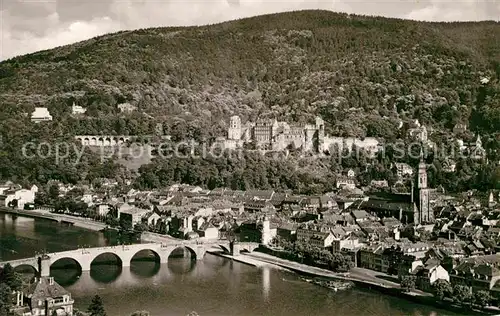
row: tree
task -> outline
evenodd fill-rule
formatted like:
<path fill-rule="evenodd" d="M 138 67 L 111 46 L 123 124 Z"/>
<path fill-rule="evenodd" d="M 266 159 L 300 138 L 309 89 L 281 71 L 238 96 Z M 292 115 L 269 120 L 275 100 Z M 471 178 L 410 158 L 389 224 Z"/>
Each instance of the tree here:
<path fill-rule="evenodd" d="M 4 315 L 9 316 L 13 314 L 9 311 L 12 305 L 11 297 L 12 291 L 8 285 L 2 282 L 0 282 L 0 315 Z"/>
<path fill-rule="evenodd" d="M 14 268 L 9 264 L 7 264 L 2 268 L 0 268 L 0 283 L 7 285 L 11 290 L 12 291 L 16 291 L 21 289 L 22 283 L 21 275 L 19 273 L 15 272 Z"/>
<path fill-rule="evenodd" d="M 119 221 L 116 217 L 110 216 L 108 215 L 105 220 L 106 224 L 112 227 L 116 227 L 120 226 L 120 222 Z"/>
<path fill-rule="evenodd" d="M 100 296 L 99 295 L 95 295 L 91 302 L 91 303 L 88 308 L 87 311 L 90 315 L 88 316 L 106 316 L 106 314 L 102 300 Z"/>
<path fill-rule="evenodd" d="M 464 304 L 471 303 L 473 297 L 472 296 L 472 292 L 470 287 L 463 285 L 455 285 L 453 288 L 453 293 L 452 297 L 453 301 L 457 304 Z"/>
<path fill-rule="evenodd" d="M 134 225 L 134 230 L 138 232 L 142 232 L 150 230 L 149 229 L 148 225 L 146 223 L 140 222 L 142 223 L 136 223 L 138 224 Z"/>
<path fill-rule="evenodd" d="M 450 283 L 447 280 L 439 279 L 434 283 L 433 288 L 434 295 L 440 300 L 442 300 L 446 297 L 450 297 L 453 291 L 453 290 Z"/>
<path fill-rule="evenodd" d="M 329 264 L 330 268 L 334 271 L 339 272 L 348 272 L 352 265 L 351 258 L 340 253 L 333 253 L 331 257 L 331 260 Z"/>
<path fill-rule="evenodd" d="M 388 248 L 384 251 L 388 256 L 389 265 L 388 270 L 388 274 L 393 275 L 397 275 L 399 271 L 399 265 L 401 264 L 403 256 L 403 252 L 399 246 L 397 247 L 392 246 L 391 248 Z"/>
<path fill-rule="evenodd" d="M 416 278 L 415 276 L 407 275 L 409 276 L 404 276 L 401 281 L 401 287 L 404 292 L 410 292 L 415 289 L 416 283 Z"/>
<path fill-rule="evenodd" d="M 489 291 L 481 290 L 480 290 L 475 293 L 474 298 L 475 303 L 483 308 L 491 303 L 492 299 L 491 295 Z"/>
<path fill-rule="evenodd" d="M 150 313 L 147 311 L 137 311 L 133 313 L 129 316 L 150 316 Z"/>
<path fill-rule="evenodd" d="M 60 193 L 59 188 L 60 187 L 56 184 L 52 184 L 49 188 L 48 190 L 48 194 L 49 198 L 53 201 L 57 199 L 58 198 Z"/>

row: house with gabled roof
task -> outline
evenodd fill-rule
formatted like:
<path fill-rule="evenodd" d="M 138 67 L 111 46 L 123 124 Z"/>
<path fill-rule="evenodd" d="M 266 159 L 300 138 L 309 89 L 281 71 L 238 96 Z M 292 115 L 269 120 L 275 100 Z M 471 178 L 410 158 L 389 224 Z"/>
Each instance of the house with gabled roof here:
<path fill-rule="evenodd" d="M 316 196 L 310 196 L 306 197 L 301 200 L 299 205 L 305 210 L 308 211 L 315 211 L 320 208 L 321 204 L 320 202 L 320 198 Z"/>
<path fill-rule="evenodd" d="M 276 193 L 272 190 L 250 190 L 246 192 L 245 196 L 254 200 L 270 201 L 274 195 Z"/>
<path fill-rule="evenodd" d="M 259 212 L 273 212 L 277 209 L 273 206 L 271 202 L 263 200 L 247 200 L 244 204 L 244 210 L 248 212 L 254 212 L 252 213 Z"/>
<path fill-rule="evenodd" d="M 29 314 L 24 313 L 23 315 L 53 315 L 54 313 L 61 316 L 73 316 L 73 307 L 74 301 L 71 296 L 71 293 L 66 290 L 56 282 L 55 282 L 53 277 L 39 277 L 41 278 L 36 278 L 17 293 L 16 306 L 14 310 L 23 309 L 23 312 L 29 312 Z"/>
<path fill-rule="evenodd" d="M 482 290 L 490 291 L 491 294 L 496 298 L 500 298 L 500 254 L 480 256 L 465 259 L 453 269 L 450 278 L 452 285 L 461 284 L 471 286 L 475 291 Z"/>
<path fill-rule="evenodd" d="M 450 277 L 448 271 L 441 265 L 439 260 L 434 258 L 430 258 L 416 268 L 411 274 L 416 275 L 416 286 L 419 290 L 430 292 L 432 291 L 432 287 L 437 280 L 441 280 L 450 281 Z"/>
<path fill-rule="evenodd" d="M 213 223 L 209 220 L 203 223 L 199 228 L 198 226 L 197 232 L 201 238 L 214 240 L 215 239 L 219 239 L 219 230 L 215 225 L 214 227 Z"/>

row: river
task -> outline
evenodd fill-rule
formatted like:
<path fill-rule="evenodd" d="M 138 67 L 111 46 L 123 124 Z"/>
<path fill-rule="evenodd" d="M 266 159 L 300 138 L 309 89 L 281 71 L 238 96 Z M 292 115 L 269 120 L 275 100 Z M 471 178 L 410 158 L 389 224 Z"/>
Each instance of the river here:
<path fill-rule="evenodd" d="M 93 296 L 97 294 L 102 296 L 108 316 L 127 316 L 138 310 L 147 310 L 154 316 L 183 316 L 194 310 L 201 316 L 250 315 L 385 315 L 458 315 L 367 290 L 354 289 L 342 292 L 336 292 L 302 281 L 294 273 L 268 268 L 258 268 L 208 254 L 203 260 L 192 261 L 187 258 L 171 258 L 168 264 L 161 264 L 150 260 L 147 253 L 132 262 L 131 268 L 121 268 L 104 259 L 101 264 L 93 266 L 91 273 L 80 273 L 78 267 L 70 262 L 57 263 L 51 273 L 59 283 L 72 293 L 76 308 L 85 310 Z M 101 246 L 110 244 L 114 241 L 100 233 L 63 225 L 46 220 L 17 217 L 0 213 L 0 261 L 16 259 L 32 256 L 38 251 L 43 250 L 50 252 L 74 249 L 80 246 Z"/>

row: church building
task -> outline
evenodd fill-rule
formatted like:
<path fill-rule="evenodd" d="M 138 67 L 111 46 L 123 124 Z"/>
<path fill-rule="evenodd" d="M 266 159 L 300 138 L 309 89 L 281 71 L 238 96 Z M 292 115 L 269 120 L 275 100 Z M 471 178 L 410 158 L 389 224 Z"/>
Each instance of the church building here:
<path fill-rule="evenodd" d="M 434 221 L 434 215 L 433 210 L 430 204 L 430 192 L 434 190 L 428 188 L 428 184 L 427 167 L 423 159 L 423 157 L 421 154 L 421 159 L 418 167 L 417 180 L 417 184 L 414 194 L 416 206 L 417 213 L 414 219 L 415 224 L 428 223 Z"/>
<path fill-rule="evenodd" d="M 381 192 L 373 194 L 368 201 L 362 201 L 358 207 L 374 214 L 381 218 L 393 217 L 405 224 L 412 223 L 416 225 L 430 223 L 434 222 L 434 213 L 431 204 L 431 196 L 435 189 L 428 188 L 428 182 L 427 167 L 422 154 L 416 175 L 416 179 L 412 182 L 412 186 L 410 194 L 398 194 Z"/>

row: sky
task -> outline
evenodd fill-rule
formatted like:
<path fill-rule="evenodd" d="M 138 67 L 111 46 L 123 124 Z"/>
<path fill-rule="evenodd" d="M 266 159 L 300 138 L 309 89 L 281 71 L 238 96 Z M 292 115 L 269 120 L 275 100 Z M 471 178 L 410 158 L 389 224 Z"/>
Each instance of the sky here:
<path fill-rule="evenodd" d="M 0 0 L 0 60 L 4 60 L 15 56 L 73 43 L 111 32 L 149 27 L 198 25 L 209 24 L 246 17 L 264 14 L 305 9 L 322 9 L 341 12 L 402 18 L 429 21 L 459 21 L 500 20 L 500 0 L 340 0 L 187 0 Z"/>

